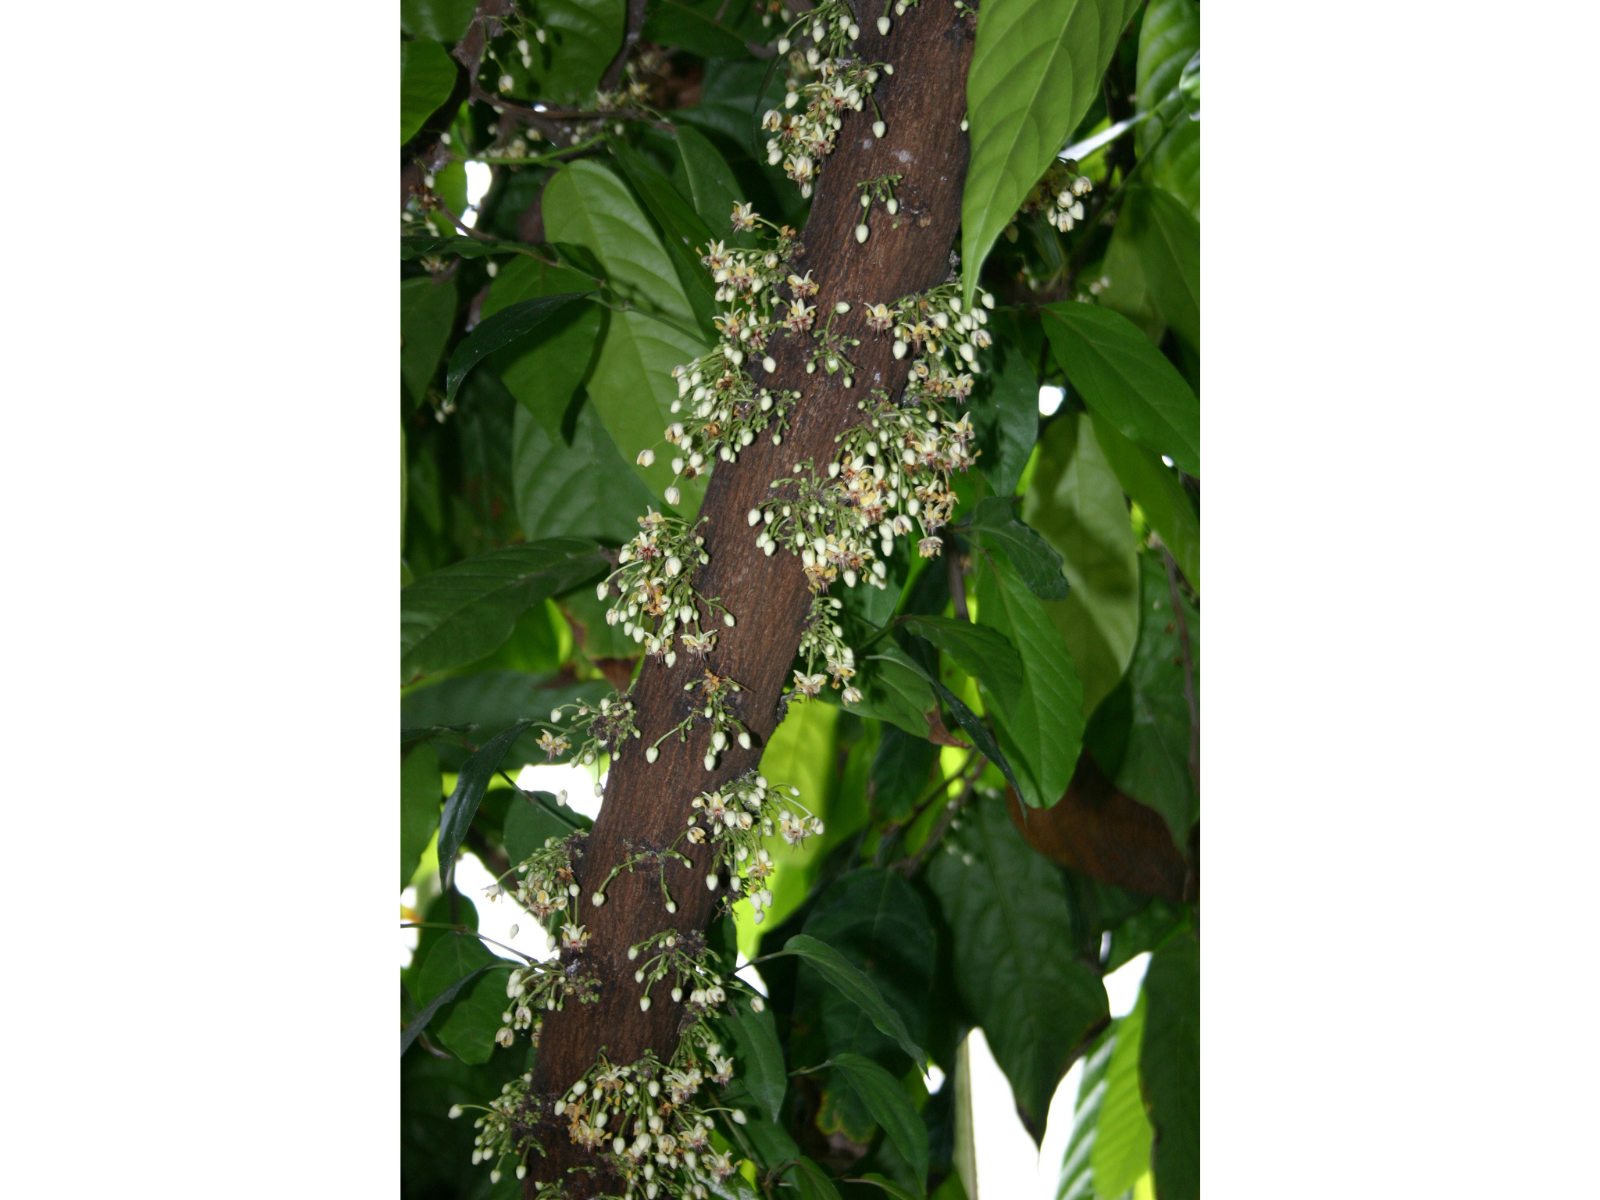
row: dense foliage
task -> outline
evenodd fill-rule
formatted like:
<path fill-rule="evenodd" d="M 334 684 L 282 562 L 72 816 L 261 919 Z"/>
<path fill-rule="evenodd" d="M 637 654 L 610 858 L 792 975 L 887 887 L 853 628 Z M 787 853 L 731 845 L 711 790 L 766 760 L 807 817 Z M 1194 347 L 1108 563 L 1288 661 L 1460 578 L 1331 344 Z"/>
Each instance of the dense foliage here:
<path fill-rule="evenodd" d="M 1067 1067 L 1085 1058 L 1060 1197 L 1198 1196 L 1199 16 L 1194 0 L 922 0 L 976 38 L 965 92 L 972 149 L 949 280 L 924 294 L 876 297 L 865 317 L 911 369 L 896 393 L 860 386 L 862 415 L 832 464 L 817 463 L 747 514 L 702 513 L 708 474 L 762 438 L 780 444 L 807 392 L 765 384 L 777 338 L 809 346 L 807 371 L 851 385 L 855 350 L 791 258 L 844 116 L 885 128 L 872 88 L 894 63 L 854 54 L 862 25 L 888 38 L 905 0 L 870 11 L 833 0 L 799 13 L 769 0 L 402 0 L 402 889 L 413 888 L 417 950 L 401 977 L 403 1186 L 406 1197 L 509 1196 L 537 1183 L 526 1096 L 546 1014 L 594 1000 L 585 922 L 620 870 L 659 873 L 664 912 L 678 911 L 667 866 L 708 847 L 719 914 L 706 931 L 642 930 L 629 951 L 650 1004 L 683 1005 L 683 1039 L 670 1056 L 611 1063 L 600 1045 L 552 1111 L 628 1196 L 958 1194 L 975 1190 L 964 1034 L 981 1025 L 1035 1139 Z M 644 661 L 712 663 L 717 640 L 751 626 L 696 589 L 706 518 L 736 520 L 767 555 L 797 555 L 814 594 L 781 724 L 761 749 L 760 776 L 679 781 L 696 799 L 679 844 L 642 849 L 603 878 L 583 872 L 589 821 L 555 796 L 514 786 L 523 764 L 575 760 L 599 775 L 619 753 L 655 760 L 629 690 Z M 706 671 L 678 737 L 708 733 L 705 770 L 752 737 L 732 701 L 739 683 Z M 519 906 L 560 948 L 548 961 L 525 961 L 472 935 L 483 903 Z M 903 220 L 897 175 L 860 181 L 859 244 Z M 1112 1021 L 1101 976 L 1151 951 L 1137 1007 Z M 495 899 L 458 893 L 453 866 L 468 851 L 502 879 Z M 734 974 L 739 958 L 759 959 L 764 998 Z"/>

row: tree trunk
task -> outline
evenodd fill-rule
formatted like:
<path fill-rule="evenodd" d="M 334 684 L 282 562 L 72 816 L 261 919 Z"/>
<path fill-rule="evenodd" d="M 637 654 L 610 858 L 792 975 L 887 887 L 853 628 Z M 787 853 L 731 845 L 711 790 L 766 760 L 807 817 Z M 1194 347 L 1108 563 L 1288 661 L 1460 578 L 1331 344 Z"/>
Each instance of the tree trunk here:
<path fill-rule="evenodd" d="M 719 899 L 703 883 L 713 848 L 680 843 L 696 868 L 670 862 L 664 870 L 678 912 L 667 914 L 654 872 L 623 872 L 610 884 L 603 907 L 590 907 L 592 886 L 637 850 L 667 847 L 685 828 L 692 798 L 755 767 L 779 719 L 778 707 L 811 598 L 799 560 L 783 550 L 767 558 L 757 545 L 745 514 L 770 496 L 769 481 L 792 475 L 794 463 L 811 458 L 819 468 L 835 455 L 835 436 L 861 422 L 856 405 L 878 386 L 896 395 L 905 383 L 910 361 L 893 359 L 890 336 L 868 330 L 863 307 L 923 291 L 947 279 L 968 158 L 968 137 L 961 131 L 973 20 L 932 4 L 906 11 L 883 38 L 869 22 L 856 46 L 863 58 L 893 63 L 894 75 L 881 77 L 873 90 L 888 128 L 882 141 L 872 136 L 873 109 L 845 115 L 836 150 L 823 164 L 798 259 L 818 284 L 819 319 L 842 299 L 853 307 L 834 327 L 859 339 L 854 388 L 843 388 L 843 374 L 804 373 L 808 334 L 777 338 L 769 350 L 780 366 L 766 385 L 803 392 L 781 447 L 762 437 L 712 473 L 701 512 L 708 561 L 694 580 L 700 595 L 718 598 L 737 620 L 734 628 L 722 630 L 704 666 L 741 684 L 732 707 L 755 741 L 750 751 L 730 742 L 713 772 L 702 765 L 710 734 L 697 722 L 687 741 L 665 740 L 657 763 L 647 766 L 642 749 L 685 718 L 691 701 L 683 686 L 702 670 L 684 654 L 673 669 L 647 658 L 632 695 L 640 737 L 610 769 L 604 804 L 578 868 L 590 944 L 582 953 L 600 984 L 598 1000 L 546 1014 L 531 1090 L 545 1112 L 593 1064 L 602 1048 L 611 1062 L 631 1063 L 648 1049 L 667 1061 L 676 1047 L 683 1010 L 659 989 L 649 1012 L 642 1012 L 626 948 L 663 929 L 704 930 Z M 569 1139 L 564 1121 L 548 1118 L 536 1133 L 547 1155 L 530 1155 L 523 1195 L 533 1198 L 537 1181 L 565 1180 L 571 1197 L 588 1197 L 607 1188 L 603 1175 L 565 1171 L 596 1159 Z M 857 181 L 898 173 L 899 227 L 876 205 L 869 240 L 858 244 L 853 231 L 861 215 Z"/>

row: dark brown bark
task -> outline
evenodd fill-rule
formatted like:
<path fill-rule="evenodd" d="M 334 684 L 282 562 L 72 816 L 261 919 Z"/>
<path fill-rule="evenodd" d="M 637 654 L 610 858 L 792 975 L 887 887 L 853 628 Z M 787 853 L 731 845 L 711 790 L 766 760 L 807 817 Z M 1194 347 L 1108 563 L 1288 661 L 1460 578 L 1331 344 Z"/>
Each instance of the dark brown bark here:
<path fill-rule="evenodd" d="M 642 870 L 618 876 L 598 910 L 589 904 L 592 887 L 635 850 L 666 847 L 684 830 L 693 797 L 754 767 L 779 718 L 778 706 L 811 598 L 799 561 L 785 551 L 768 558 L 758 548 L 745 514 L 770 495 L 769 481 L 791 475 L 794 464 L 809 458 L 823 467 L 834 454 L 836 435 L 861 422 L 856 405 L 878 386 L 896 394 L 905 382 L 909 363 L 893 359 L 890 339 L 867 329 L 863 307 L 923 291 L 947 279 L 968 154 L 967 137 L 960 129 L 972 39 L 970 24 L 933 5 L 907 10 L 886 38 L 865 27 L 857 51 L 872 60 L 893 62 L 896 74 L 880 78 L 874 93 L 889 129 L 881 142 L 872 136 L 873 109 L 846 115 L 836 149 L 823 166 L 806 229 L 799 271 L 810 270 L 819 286 L 819 315 L 843 299 L 855 306 L 834 328 L 862 340 L 850 356 L 857 369 L 852 390 L 842 387 L 843 375 L 804 374 L 809 337 L 777 338 L 770 350 L 780 365 L 768 384 L 803 392 L 782 446 L 760 437 L 733 463 L 717 466 L 701 509 L 709 561 L 695 579 L 700 594 L 721 599 L 738 623 L 721 630 L 708 666 L 742 685 L 734 709 L 756 741 L 748 752 L 731 743 L 714 772 L 702 765 L 709 738 L 704 725 L 696 725 L 687 743 L 664 741 L 658 762 L 647 766 L 642 750 L 689 713 L 684 684 L 701 672 L 682 654 L 673 670 L 648 660 L 632 692 L 641 736 L 611 769 L 603 807 L 581 864 L 583 916 L 592 938 L 584 957 L 601 984 L 598 1001 L 547 1014 L 532 1089 L 548 1106 L 591 1066 L 602 1049 L 612 1061 L 629 1063 L 651 1049 L 665 1061 L 675 1049 L 682 1009 L 658 989 L 650 1012 L 641 1013 L 626 949 L 659 929 L 704 929 L 719 898 L 703 883 L 711 849 L 683 844 L 696 866 L 667 865 L 665 877 L 679 911 L 667 915 L 655 877 Z M 547 1157 L 531 1156 L 524 1195 L 532 1197 L 536 1180 L 556 1181 L 571 1166 L 594 1164 L 593 1156 L 570 1142 L 564 1124 L 552 1119 L 538 1131 Z M 856 182 L 898 172 L 899 227 L 875 204 L 869 241 L 858 245 L 853 232 L 862 214 Z M 570 1196 L 584 1197 L 605 1189 L 603 1179 L 580 1172 L 566 1177 Z"/>

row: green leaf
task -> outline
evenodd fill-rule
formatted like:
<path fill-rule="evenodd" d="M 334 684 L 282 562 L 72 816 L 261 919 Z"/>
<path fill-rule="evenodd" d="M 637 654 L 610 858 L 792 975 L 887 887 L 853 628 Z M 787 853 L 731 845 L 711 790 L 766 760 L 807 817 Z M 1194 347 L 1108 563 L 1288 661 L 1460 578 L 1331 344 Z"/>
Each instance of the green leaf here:
<path fill-rule="evenodd" d="M 1040 310 L 1055 358 L 1091 410 L 1113 424 L 1121 433 L 1158 454 L 1171 457 L 1183 471 L 1200 476 L 1199 400 L 1178 371 L 1138 328 L 1120 314 L 1093 304 L 1065 300 Z"/>
<path fill-rule="evenodd" d="M 494 354 L 489 363 L 522 406 L 535 416 L 552 439 L 562 435 L 563 422 L 578 389 L 592 373 L 598 357 L 608 313 L 599 303 L 591 302 L 570 305 L 550 318 L 530 344 L 513 345 Z M 522 301 L 564 293 L 580 293 L 592 290 L 594 282 L 573 269 L 552 265 L 528 256 L 519 256 L 503 266 L 482 305 L 481 316 L 485 320 Z"/>
<path fill-rule="evenodd" d="M 732 213 L 735 205 L 744 202 L 744 194 L 726 161 L 710 140 L 690 125 L 678 124 L 675 138 L 689 193 L 695 209 L 713 236 L 719 239 L 732 237 Z"/>
<path fill-rule="evenodd" d="M 1136 537 L 1120 484 L 1095 437 L 1095 429 L 1106 424 L 1081 413 L 1062 413 L 1047 426 L 1023 508 L 1026 519 L 1060 555 L 1063 571 L 1070 587 L 1064 600 L 1048 605 L 1049 616 L 1071 653 L 1083 685 L 1083 709 L 1089 713 L 1116 687 L 1131 660 L 1139 630 L 1139 570 Z"/>
<path fill-rule="evenodd" d="M 896 646 L 886 644 L 860 662 L 855 682 L 863 693 L 863 700 L 849 709 L 859 716 L 884 720 L 916 736 L 925 737 L 928 731 L 927 713 L 935 709 L 935 701 L 927 677 L 905 653 Z"/>
<path fill-rule="evenodd" d="M 405 1054 L 418 1035 L 427 1027 L 440 1008 L 454 1000 L 459 993 L 489 969 L 489 964 L 477 968 L 461 977 L 434 996 L 407 1026 L 402 1034 L 401 1056 Z"/>
<path fill-rule="evenodd" d="M 978 575 L 979 622 L 1001 632 L 1019 652 L 1023 666 L 1023 684 L 1013 705 L 989 707 L 996 722 L 998 741 L 1021 783 L 1020 800 L 1032 807 L 1050 807 L 1064 795 L 1079 753 L 1084 726 L 1083 692 L 1075 664 L 1041 601 L 1032 594 L 1007 562 L 985 555 L 986 567 Z"/>
<path fill-rule="evenodd" d="M 563 533 L 619 544 L 639 533 L 637 520 L 656 499 L 625 461 L 590 404 L 579 406 L 570 446 L 551 434 L 524 410 L 519 409 L 514 426 L 512 473 L 519 521 L 526 536 L 533 539 Z"/>
<path fill-rule="evenodd" d="M 787 1071 L 783 1051 L 778 1039 L 773 1013 L 766 1005 L 761 1012 L 754 1011 L 748 997 L 738 993 L 729 1003 L 730 1017 L 728 1022 L 735 1044 L 735 1058 L 742 1068 L 741 1077 L 747 1089 L 764 1111 L 768 1120 L 777 1122 L 787 1088 Z"/>
<path fill-rule="evenodd" d="M 1014 494 L 1036 439 L 1039 427 L 1038 380 L 1022 349 L 1014 344 L 1001 344 L 999 365 L 981 377 L 972 399 L 971 413 L 974 424 L 979 430 L 982 453 L 979 460 L 980 469 L 996 494 L 1004 498 Z"/>
<path fill-rule="evenodd" d="M 910 1098 L 897 1080 L 878 1064 L 857 1054 L 845 1053 L 832 1056 L 835 1072 L 843 1076 L 865 1105 L 875 1121 L 915 1170 L 920 1185 L 925 1187 L 928 1170 L 928 1145 L 927 1128 L 913 1106 Z"/>
<path fill-rule="evenodd" d="M 1150 1167 L 1151 1131 L 1140 1092 L 1139 1063 L 1145 1017 L 1145 996 L 1142 991 L 1133 1011 L 1117 1023 L 1112 1053 L 1107 1069 L 1090 1162 L 1094 1192 L 1102 1200 L 1119 1200 Z"/>
<path fill-rule="evenodd" d="M 445 678 L 407 692 L 401 700 L 402 729 L 426 729 L 431 727 L 474 726 L 470 736 L 481 743 L 528 714 L 548 714 L 553 708 L 582 700 L 595 705 L 614 690 L 603 680 L 576 682 L 514 670 L 493 669 Z M 501 767 L 510 771 L 532 761 L 545 762 L 547 757 L 535 746 L 535 735 L 526 734 L 510 749 Z M 441 740 L 437 745 L 443 770 L 456 771 L 469 755 L 459 747 Z M 573 595 L 581 597 L 587 588 Z"/>
<path fill-rule="evenodd" d="M 958 723 L 971 739 L 975 748 L 998 767 L 1020 797 L 1024 792 L 1023 786 L 1009 761 L 1002 751 L 984 721 L 941 683 L 935 682 L 934 686 L 940 697 L 950 708 Z"/>
<path fill-rule="evenodd" d="M 647 217 L 619 178 L 594 160 L 580 160 L 562 168 L 547 185 L 542 202 L 546 231 L 551 240 L 578 244 L 597 256 L 614 291 L 634 309 L 612 314 L 600 357 L 587 387 L 593 404 L 624 457 L 632 464 L 642 449 L 656 447 L 674 417 L 670 408 L 678 393 L 670 370 L 701 355 L 710 345 L 692 330 L 696 319 L 669 259 Z M 634 468 L 659 496 L 674 477 L 665 453 L 651 466 Z M 704 477 L 682 483 L 684 512 L 694 512 L 704 491 Z"/>
<path fill-rule="evenodd" d="M 519 790 L 510 802 L 503 825 L 503 842 L 508 860 L 513 866 L 522 862 L 543 846 L 548 838 L 562 839 L 591 825 L 588 819 L 571 809 L 559 804 L 555 796 L 545 792 L 524 792 Z"/>
<path fill-rule="evenodd" d="M 1199 7 L 1193 0 L 1152 0 L 1141 23 L 1136 72 L 1136 107 L 1140 112 L 1160 111 L 1138 127 L 1135 137 L 1135 152 L 1141 157 L 1152 151 L 1145 178 L 1177 196 L 1195 217 L 1199 217 L 1200 197 L 1199 181 L 1200 127 L 1184 105 L 1163 106 L 1178 84 L 1184 69 L 1200 48 Z M 1168 117 L 1174 127 L 1168 132 Z"/>
<path fill-rule="evenodd" d="M 466 761 L 458 775 L 455 788 L 445 802 L 440 818 L 438 846 L 441 886 L 447 890 L 451 884 L 456 856 L 490 783 L 494 779 L 507 750 L 518 737 L 535 723 L 531 718 L 516 723 L 487 742 Z"/>
<path fill-rule="evenodd" d="M 692 8 L 675 0 L 659 0 L 647 17 L 643 30 L 643 37 L 659 45 L 687 50 L 707 58 L 729 59 L 748 58 L 751 54 L 743 39 L 731 30 Z"/>
<path fill-rule="evenodd" d="M 1106 1089 L 1105 1079 L 1115 1045 L 1114 1035 L 1119 1023 L 1113 1022 L 1112 1028 L 1099 1038 L 1086 1055 L 1074 1107 L 1073 1123 L 1064 1150 L 1057 1183 L 1056 1200 L 1087 1200 L 1094 1195 L 1093 1176 L 1090 1159 L 1097 1138 L 1096 1127 Z"/>
<path fill-rule="evenodd" d="M 607 67 L 622 47 L 626 21 L 626 0 L 538 0 L 537 15 L 546 32 L 545 44 L 530 43 L 533 60 L 529 93 L 547 101 L 576 104 L 589 102 Z"/>
<path fill-rule="evenodd" d="M 411 140 L 434 113 L 449 100 L 457 81 L 457 64 L 439 42 L 427 37 L 401 42 L 401 102 L 402 144 Z"/>
<path fill-rule="evenodd" d="M 864 867 L 844 873 L 818 897 L 802 929 L 805 935 L 826 943 L 862 972 L 904 1022 L 906 1032 L 918 1045 L 925 1039 L 938 943 L 924 901 L 903 877 L 880 867 Z M 800 989 L 809 995 L 820 995 L 822 1030 L 830 1057 L 846 1052 L 867 1055 L 895 1073 L 903 1073 L 908 1065 L 896 1043 L 881 1032 L 859 1006 L 833 988 L 823 988 L 821 974 L 807 964 L 800 969 Z"/>
<path fill-rule="evenodd" d="M 1191 726 L 1187 701 L 1184 695 L 1180 641 L 1172 608 L 1169 585 L 1163 566 L 1151 556 L 1142 556 L 1141 633 L 1128 674 L 1130 700 L 1126 746 L 1114 777 L 1119 790 L 1160 813 L 1166 819 L 1176 844 L 1182 849 L 1199 810 L 1188 762 Z M 1199 696 L 1199 615 L 1185 600 L 1183 610 L 1189 633 L 1197 704 Z"/>
<path fill-rule="evenodd" d="M 609 566 L 593 541 L 574 537 L 560 537 L 504 547 L 426 575 L 402 590 L 402 683 L 412 682 L 426 674 L 467 663 L 491 653 L 509 637 L 519 616 L 529 607 L 593 579 Z"/>
<path fill-rule="evenodd" d="M 962 257 L 968 305 L 988 251 L 1089 108 L 1124 27 L 1137 9 L 1139 0 L 1006 0 L 980 7 L 967 87 L 972 155 L 962 197 Z"/>
<path fill-rule="evenodd" d="M 424 742 L 415 746 L 402 757 L 400 838 L 402 859 L 401 888 L 405 888 L 416 873 L 422 855 L 437 825 L 442 794 L 442 781 L 437 754 L 430 743 Z"/>
<path fill-rule="evenodd" d="M 1029 848 L 1010 821 L 1005 799 L 992 794 L 981 796 L 945 837 L 944 852 L 934 854 L 927 876 L 953 935 L 955 980 L 962 999 L 981 1024 L 996 1059 L 1008 1077 L 1020 1112 L 1036 1139 L 1042 1134 L 1051 1098 L 1075 1051 L 1108 1014 L 1106 994 L 1097 974 L 1074 957 L 1071 913 L 1058 867 Z"/>
<path fill-rule="evenodd" d="M 401 260 L 406 261 L 435 256 L 453 256 L 463 258 L 477 258 L 500 255 L 516 255 L 517 261 L 537 252 L 539 248 L 512 241 L 489 241 L 466 236 L 414 235 L 401 236 Z"/>
<path fill-rule="evenodd" d="M 514 304 L 481 322 L 468 337 L 458 344 L 451 356 L 447 377 L 447 398 L 454 397 L 467 373 L 482 360 L 495 352 L 512 346 L 540 332 L 545 325 L 575 301 L 582 299 L 579 294 L 567 293 L 538 297 Z"/>
<path fill-rule="evenodd" d="M 909 815 L 915 802 L 929 785 L 931 770 L 939 758 L 939 747 L 928 741 L 925 736 L 912 735 L 891 724 L 883 727 L 870 778 L 875 787 L 873 798 L 875 808 L 887 820 L 901 820 Z"/>
<path fill-rule="evenodd" d="M 709 228 L 669 179 L 623 141 L 618 139 L 612 142 L 613 155 L 656 225 L 702 336 L 710 343 L 718 337 L 714 319 L 719 310 L 715 294 L 717 289 L 700 256 L 713 239 Z"/>
<path fill-rule="evenodd" d="M 1200 529 L 1198 515 L 1175 470 L 1164 465 L 1157 456 L 1127 439 L 1108 422 L 1093 419 L 1096 440 L 1125 492 L 1138 504 L 1146 519 L 1172 553 L 1184 575 L 1198 594 L 1200 590 Z"/>
<path fill-rule="evenodd" d="M 1173 936 L 1153 953 L 1142 988 L 1148 1003 L 1144 1041 L 1139 1060 L 1139 1073 L 1155 1132 L 1153 1164 L 1157 1194 L 1164 1200 L 1197 1200 L 1199 1194 L 1200 1130 L 1200 1037 L 1199 944 L 1193 932 L 1187 929 Z"/>
<path fill-rule="evenodd" d="M 422 968 L 419 991 L 430 1000 L 470 974 L 474 976 L 441 1011 L 443 1018 L 435 1027 L 435 1038 L 466 1063 L 485 1063 L 493 1052 L 495 1035 L 502 1024 L 500 1018 L 506 1004 L 505 981 L 514 964 L 490 953 L 474 935 L 450 934 L 435 944 Z"/>
<path fill-rule="evenodd" d="M 1022 662 L 1017 652 L 1003 635 L 989 627 L 955 619 L 919 616 L 902 621 L 903 627 L 914 635 L 922 637 L 947 654 L 967 673 L 987 685 L 1002 706 L 1008 709 L 1015 703 L 1023 682 Z"/>
<path fill-rule="evenodd" d="M 1118 230 L 1126 229 L 1138 252 L 1151 298 L 1164 321 L 1193 347 L 1200 346 L 1200 242 L 1199 223 L 1176 197 L 1159 188 L 1131 186 L 1118 219 Z"/>
<path fill-rule="evenodd" d="M 402 381 L 413 405 L 422 401 L 433 378 L 454 324 L 457 304 L 456 284 L 453 278 L 438 281 L 426 277 L 404 281 L 401 285 L 401 363 Z"/>
<path fill-rule="evenodd" d="M 839 1195 L 830 1178 L 814 1161 L 807 1157 L 801 1155 L 790 1170 L 784 1173 L 800 1191 L 801 1200 L 840 1200 Z"/>
<path fill-rule="evenodd" d="M 1042 600 L 1060 600 L 1068 596 L 1068 578 L 1063 572 L 1062 557 L 1039 532 L 1015 517 L 1010 496 L 985 497 L 977 504 L 971 519 L 972 530 L 983 535 L 988 543 L 1003 551 L 1031 592 Z"/>
<path fill-rule="evenodd" d="M 400 7 L 401 30 L 414 36 L 432 38 L 446 44 L 453 44 L 464 35 L 476 7 L 476 0 L 401 0 Z"/>
<path fill-rule="evenodd" d="M 805 934 L 798 934 L 789 938 L 780 954 L 797 955 L 816 968 L 823 978 L 844 996 L 863 1010 L 879 1030 L 896 1041 L 918 1067 L 926 1071 L 928 1061 L 924 1052 L 910 1037 L 898 1012 L 888 1004 L 872 981 L 829 945 Z"/>
<path fill-rule="evenodd" d="M 858 1177 L 858 1181 L 870 1183 L 884 1191 L 895 1200 L 916 1200 L 916 1194 L 903 1187 L 877 1172 L 868 1172 Z"/>

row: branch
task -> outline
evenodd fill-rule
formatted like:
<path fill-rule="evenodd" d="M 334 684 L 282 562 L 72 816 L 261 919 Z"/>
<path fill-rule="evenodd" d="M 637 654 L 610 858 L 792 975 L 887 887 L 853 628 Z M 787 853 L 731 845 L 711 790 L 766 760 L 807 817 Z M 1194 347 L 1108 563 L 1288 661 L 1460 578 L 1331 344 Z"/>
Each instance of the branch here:
<path fill-rule="evenodd" d="M 639 39 L 646 13 L 646 0 L 628 0 L 625 33 L 622 46 L 602 76 L 600 90 L 607 92 L 614 91 L 624 72 L 628 58 Z"/>

